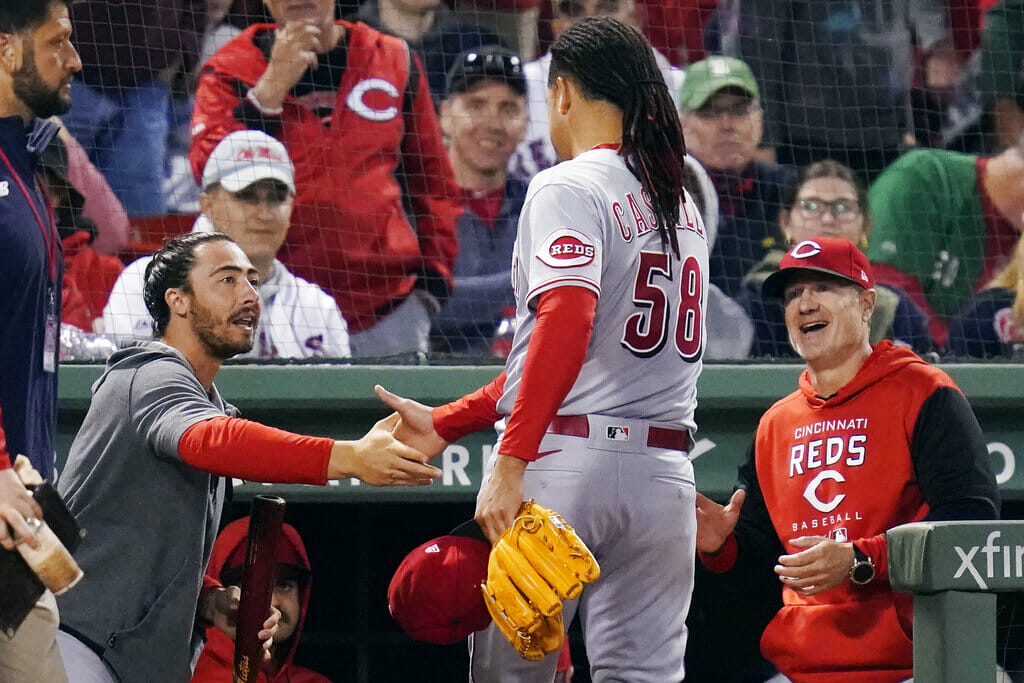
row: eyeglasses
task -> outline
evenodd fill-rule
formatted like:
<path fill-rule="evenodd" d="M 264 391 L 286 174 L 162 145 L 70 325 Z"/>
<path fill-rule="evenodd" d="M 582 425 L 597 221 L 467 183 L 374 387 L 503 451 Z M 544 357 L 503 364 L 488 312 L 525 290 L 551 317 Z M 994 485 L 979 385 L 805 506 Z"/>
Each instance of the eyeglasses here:
<path fill-rule="evenodd" d="M 803 214 L 812 218 L 821 218 L 827 210 L 836 220 L 847 221 L 853 220 L 862 214 L 857 200 L 841 199 L 827 201 L 812 197 L 798 200 L 797 205 Z"/>
<path fill-rule="evenodd" d="M 760 106 L 757 100 L 753 98 L 749 98 L 736 101 L 729 105 L 723 106 L 714 106 L 710 100 L 704 105 L 693 111 L 700 118 L 706 120 L 713 120 L 727 115 L 735 119 L 745 118 L 752 113 L 759 110 Z"/>

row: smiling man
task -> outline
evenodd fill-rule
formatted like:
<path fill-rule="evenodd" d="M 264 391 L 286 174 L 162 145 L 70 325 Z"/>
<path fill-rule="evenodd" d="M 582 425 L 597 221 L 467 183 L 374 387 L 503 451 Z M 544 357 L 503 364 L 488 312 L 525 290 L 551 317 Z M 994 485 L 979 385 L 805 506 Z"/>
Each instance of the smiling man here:
<path fill-rule="evenodd" d="M 254 481 L 326 485 L 328 480 L 355 477 L 373 485 L 422 485 L 441 475 L 421 452 L 396 442 L 390 432 L 398 419 L 380 421 L 359 441 L 343 441 L 292 434 L 236 417 L 238 411 L 223 400 L 213 382 L 224 360 L 251 349 L 261 313 L 258 271 L 231 238 L 219 233 L 192 233 L 171 239 L 146 267 L 144 294 L 159 340 L 142 342 L 112 354 L 103 375 L 95 382 L 90 407 L 72 446 L 57 488 L 82 526 L 90 531 L 75 555 L 86 575 L 78 586 L 57 601 L 62 615 L 58 644 L 71 681 L 187 681 L 203 641 L 195 615 L 211 614 L 210 601 L 218 605 L 216 586 L 200 592 L 224 502 L 226 476 Z"/>
<path fill-rule="evenodd" d="M 527 187 L 527 182 L 508 176 L 508 161 L 524 134 L 527 125 L 526 88 L 521 59 L 501 46 L 466 51 L 458 57 L 448 75 L 446 99 L 441 103 L 440 122 L 465 210 L 457 224 L 459 251 L 454 267 L 455 289 L 440 311 L 432 330 L 433 350 L 489 355 L 493 335 L 504 308 L 514 305 L 514 296 L 508 270 Z"/>
<path fill-rule="evenodd" d="M 998 494 L 983 435 L 969 404 L 948 375 L 891 341 L 869 344 L 869 323 L 877 299 L 868 258 L 846 239 L 818 237 L 799 242 L 783 257 L 779 271 L 764 281 L 764 296 L 782 297 L 791 344 L 807 364 L 797 391 L 777 402 L 761 419 L 749 462 L 740 469 L 741 488 L 725 508 L 698 494 L 698 547 L 703 565 L 714 572 L 730 572 L 738 580 L 773 570 L 781 582 L 784 605 L 765 630 L 760 644 L 763 655 L 795 683 L 894 683 L 912 676 L 912 595 L 893 593 L 888 581 L 886 531 L 896 525 L 923 520 L 997 519 L 999 512 Z M 805 647 L 806 633 L 816 633 L 816 647 Z"/>
<path fill-rule="evenodd" d="M 192 232 L 220 232 L 232 237 L 259 272 L 262 313 L 252 348 L 239 356 L 251 358 L 277 358 L 346 357 L 350 355 L 347 325 L 333 298 L 317 286 L 294 274 L 276 258 L 289 230 L 295 193 L 294 170 L 284 145 L 262 131 L 246 130 L 232 133 L 219 143 L 202 174 L 201 212 Z M 103 313 L 104 332 L 120 340 L 153 337 L 152 320 L 143 298 L 144 272 L 152 258 L 147 256 L 129 265 L 115 283 Z"/>

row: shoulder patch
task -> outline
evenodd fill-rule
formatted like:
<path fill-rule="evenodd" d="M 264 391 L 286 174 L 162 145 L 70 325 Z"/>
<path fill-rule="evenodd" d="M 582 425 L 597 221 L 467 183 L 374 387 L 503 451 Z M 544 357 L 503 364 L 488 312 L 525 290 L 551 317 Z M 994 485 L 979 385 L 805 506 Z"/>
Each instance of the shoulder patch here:
<path fill-rule="evenodd" d="M 578 231 L 568 228 L 559 228 L 549 235 L 539 248 L 536 254 L 537 258 L 550 267 L 559 268 L 575 267 L 587 265 L 593 261 L 596 253 L 596 249 L 589 237 Z"/>

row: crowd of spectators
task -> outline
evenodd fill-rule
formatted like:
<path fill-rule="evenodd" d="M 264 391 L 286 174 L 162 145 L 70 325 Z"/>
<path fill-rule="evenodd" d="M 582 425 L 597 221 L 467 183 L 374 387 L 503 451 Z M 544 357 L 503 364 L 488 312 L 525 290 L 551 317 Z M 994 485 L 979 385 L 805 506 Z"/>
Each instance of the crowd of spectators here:
<path fill-rule="evenodd" d="M 319 0 L 300 6 L 276 0 L 176 0 L 150 16 L 141 3 L 74 2 L 71 16 L 82 61 L 46 172 L 66 254 L 63 358 L 103 357 L 128 336 L 148 335 L 145 311 L 133 318 L 112 296 L 141 271 L 143 257 L 195 219 L 208 227 L 210 194 L 204 168 L 218 142 L 232 132 L 253 129 L 281 141 L 295 168 L 293 195 L 273 267 L 332 296 L 342 319 L 326 327 L 322 342 L 262 345 L 253 357 L 392 357 L 434 352 L 480 362 L 502 354 L 510 292 L 507 271 L 524 189 L 536 173 L 558 162 L 546 130 L 547 43 L 585 16 L 609 15 L 645 31 L 678 109 L 689 153 L 716 191 L 711 279 L 727 333 L 742 340 L 748 323 L 755 327 L 752 344 L 729 344 L 726 358 L 794 356 L 777 315 L 770 315 L 749 293 L 790 241 L 795 218 L 808 212 L 782 200 L 798 171 L 829 159 L 852 171 L 852 181 L 871 190 L 858 203 L 857 240 L 901 305 L 886 335 L 923 352 L 974 357 L 1012 356 L 1024 322 L 1011 307 L 973 306 L 971 296 L 1003 288 L 993 278 L 1010 263 L 1021 228 L 1023 86 L 1024 4 L 1016 0 L 811 3 L 792 0 L 677 0 L 666 4 L 632 0 L 572 0 L 446 3 L 439 0 Z M 927 339 L 899 326 L 926 317 Z"/>

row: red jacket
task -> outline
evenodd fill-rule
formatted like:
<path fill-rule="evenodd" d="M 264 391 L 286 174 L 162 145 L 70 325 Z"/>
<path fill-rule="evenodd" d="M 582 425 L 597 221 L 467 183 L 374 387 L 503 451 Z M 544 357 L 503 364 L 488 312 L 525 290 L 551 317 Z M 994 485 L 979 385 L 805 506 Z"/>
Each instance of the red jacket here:
<path fill-rule="evenodd" d="M 418 285 L 442 300 L 452 288 L 451 271 L 457 250 L 455 223 L 462 210 L 423 70 L 402 40 L 385 35 L 361 23 L 338 22 L 346 29 L 347 50 L 346 65 L 327 125 L 293 93 L 286 98 L 281 117 L 264 117 L 266 131 L 285 143 L 295 167 L 297 192 L 290 229 L 279 258 L 297 275 L 319 284 L 336 298 L 352 332 L 370 328 Z M 199 81 L 193 115 L 190 160 L 197 180 L 215 145 L 230 132 L 249 127 L 236 116 L 245 106 L 243 98 L 267 68 L 267 57 L 253 39 L 275 28 L 274 24 L 253 25 L 221 49 L 207 62 Z"/>
<path fill-rule="evenodd" d="M 231 683 L 233 676 L 234 643 L 216 627 L 208 627 L 207 632 L 207 641 L 191 679 L 192 683 Z M 305 584 L 300 597 L 301 615 L 291 640 L 291 646 L 283 665 L 274 677 L 269 679 L 265 670 L 260 672 L 256 683 L 330 683 L 329 679 L 315 672 L 291 663 L 298 644 L 307 612 L 311 585 L 311 577 Z M 248 517 L 231 522 L 222 532 L 215 542 L 207 572 L 207 577 L 218 578 L 228 560 L 238 548 L 246 543 L 248 530 Z M 307 552 L 299 534 L 291 525 L 283 524 L 282 535 L 301 559 L 306 569 L 310 570 Z"/>
<path fill-rule="evenodd" d="M 62 241 L 65 260 L 65 269 L 62 287 L 62 298 L 63 304 L 61 314 L 62 322 L 71 324 L 86 332 L 93 332 L 93 322 L 102 315 L 112 289 L 124 267 L 120 260 L 113 256 L 99 253 L 89 246 L 89 234 L 84 231 L 77 231 Z"/>
<path fill-rule="evenodd" d="M 700 555 L 704 565 L 715 572 L 730 571 L 739 579 L 754 572 L 771 571 L 779 555 L 801 552 L 791 541 L 800 536 L 825 536 L 839 542 L 852 542 L 874 560 L 876 578 L 863 587 L 849 582 L 809 597 L 784 586 L 782 590 L 783 606 L 764 631 L 760 643 L 762 654 L 795 683 L 894 683 L 912 676 L 912 595 L 894 593 L 888 581 L 888 550 L 884 533 L 894 526 L 919 520 L 996 519 L 999 513 L 998 493 L 983 434 L 967 401 L 946 374 L 923 361 L 907 349 L 883 340 L 850 381 L 827 399 L 817 395 L 806 371 L 800 377 L 798 390 L 776 403 L 765 413 L 758 427 L 752 461 L 740 469 L 748 493 L 735 531 L 719 555 Z"/>

